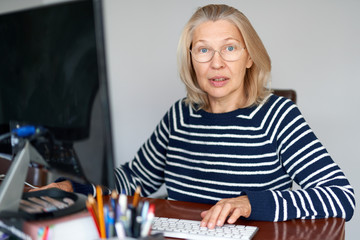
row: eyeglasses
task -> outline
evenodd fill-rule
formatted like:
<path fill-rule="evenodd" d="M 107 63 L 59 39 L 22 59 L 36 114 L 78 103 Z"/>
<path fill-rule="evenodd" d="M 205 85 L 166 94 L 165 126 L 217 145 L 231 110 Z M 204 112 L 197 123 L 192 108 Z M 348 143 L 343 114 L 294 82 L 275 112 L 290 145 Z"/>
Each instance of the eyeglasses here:
<path fill-rule="evenodd" d="M 235 61 L 239 60 L 245 47 L 243 47 L 239 44 L 235 43 L 236 44 L 231 44 L 222 46 L 220 50 L 214 50 L 213 48 L 206 46 L 200 46 L 196 47 L 191 50 L 190 51 L 195 61 L 202 63 L 205 63 L 211 61 L 215 54 L 215 52 L 218 52 L 221 57 L 226 61 Z"/>

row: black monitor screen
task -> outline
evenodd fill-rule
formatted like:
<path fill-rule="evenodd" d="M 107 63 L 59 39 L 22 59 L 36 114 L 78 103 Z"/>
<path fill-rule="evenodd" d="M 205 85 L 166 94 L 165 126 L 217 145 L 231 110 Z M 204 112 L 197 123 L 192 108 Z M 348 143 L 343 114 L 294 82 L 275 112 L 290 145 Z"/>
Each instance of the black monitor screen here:
<path fill-rule="evenodd" d="M 112 185 L 112 172 L 108 172 L 112 167 L 111 129 L 107 89 L 100 1 L 72 1 L 9 13 L 0 16 L 0 131 L 9 130 L 10 123 L 21 123 L 44 127 L 48 130 L 48 140 L 44 143 L 34 142 L 35 146 L 52 168 L 66 174 L 81 178 L 85 175 L 86 179 L 97 184 Z M 80 162 L 79 166 L 70 167 Z"/>

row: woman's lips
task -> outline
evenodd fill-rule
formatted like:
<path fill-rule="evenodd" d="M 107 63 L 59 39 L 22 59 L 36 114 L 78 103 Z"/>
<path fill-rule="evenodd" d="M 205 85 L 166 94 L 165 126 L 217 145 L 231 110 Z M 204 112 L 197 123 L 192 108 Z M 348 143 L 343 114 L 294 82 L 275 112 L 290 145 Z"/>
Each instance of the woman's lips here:
<path fill-rule="evenodd" d="M 229 80 L 229 78 L 225 77 L 214 77 L 209 79 L 211 84 L 216 87 L 221 87 L 225 85 Z"/>

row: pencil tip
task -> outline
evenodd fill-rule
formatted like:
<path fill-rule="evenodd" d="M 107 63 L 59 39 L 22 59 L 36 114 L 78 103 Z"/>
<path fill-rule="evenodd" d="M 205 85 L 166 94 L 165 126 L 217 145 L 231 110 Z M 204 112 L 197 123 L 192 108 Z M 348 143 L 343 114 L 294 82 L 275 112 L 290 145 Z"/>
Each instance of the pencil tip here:
<path fill-rule="evenodd" d="M 118 192 L 117 194 L 116 190 L 112 190 L 111 195 L 111 197 L 115 199 L 116 198 L 118 197 Z"/>

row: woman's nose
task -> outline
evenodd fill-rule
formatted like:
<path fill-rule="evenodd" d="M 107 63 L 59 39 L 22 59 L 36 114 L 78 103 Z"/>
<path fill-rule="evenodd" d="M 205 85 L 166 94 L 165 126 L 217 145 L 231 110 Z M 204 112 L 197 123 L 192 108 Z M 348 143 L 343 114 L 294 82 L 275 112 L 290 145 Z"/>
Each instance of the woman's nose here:
<path fill-rule="evenodd" d="M 221 68 L 225 66 L 225 62 L 221 55 L 219 51 L 215 51 L 213 56 L 211 60 L 211 67 L 212 67 L 216 69 Z"/>

